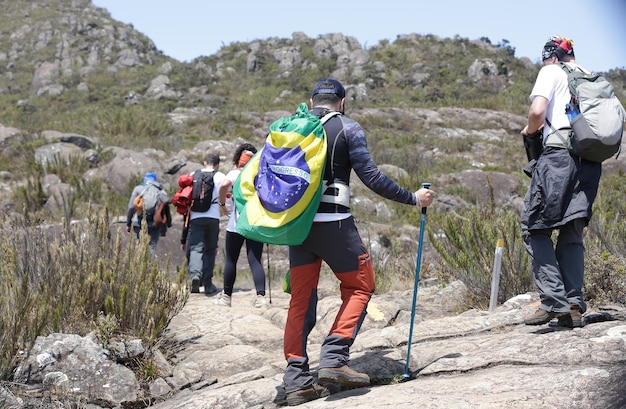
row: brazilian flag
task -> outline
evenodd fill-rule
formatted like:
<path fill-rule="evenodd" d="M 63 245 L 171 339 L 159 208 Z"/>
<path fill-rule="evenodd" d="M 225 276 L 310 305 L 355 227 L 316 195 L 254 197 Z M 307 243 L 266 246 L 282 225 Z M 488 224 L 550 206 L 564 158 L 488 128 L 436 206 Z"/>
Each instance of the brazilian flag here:
<path fill-rule="evenodd" d="M 323 177 L 327 151 L 327 142 L 322 122 L 317 116 L 310 114 L 306 103 L 300 103 L 294 116 L 280 118 L 271 124 L 265 144 L 246 165 L 241 172 L 233 187 L 233 197 L 238 214 L 236 226 L 238 233 L 247 238 L 265 243 L 280 245 L 300 245 L 308 235 L 321 199 Z"/>

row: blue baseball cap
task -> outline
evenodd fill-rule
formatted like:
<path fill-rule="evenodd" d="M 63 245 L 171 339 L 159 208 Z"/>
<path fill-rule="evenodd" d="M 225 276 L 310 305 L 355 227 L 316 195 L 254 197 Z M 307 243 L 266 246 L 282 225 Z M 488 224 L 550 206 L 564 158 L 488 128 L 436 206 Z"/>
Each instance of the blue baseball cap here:
<path fill-rule="evenodd" d="M 314 87 L 313 86 L 312 97 L 318 94 L 334 94 L 341 98 L 345 98 L 345 90 L 343 86 L 339 81 L 329 78 L 327 78 L 316 83 Z"/>

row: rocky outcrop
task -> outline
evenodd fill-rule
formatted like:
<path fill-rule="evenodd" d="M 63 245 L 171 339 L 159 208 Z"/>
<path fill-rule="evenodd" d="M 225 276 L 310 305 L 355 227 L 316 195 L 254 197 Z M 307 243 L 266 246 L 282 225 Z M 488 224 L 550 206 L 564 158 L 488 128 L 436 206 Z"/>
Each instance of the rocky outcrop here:
<path fill-rule="evenodd" d="M 72 81 L 72 77 L 84 77 L 99 69 L 115 70 L 154 64 L 155 58 L 161 54 L 152 41 L 134 29 L 131 25 L 117 22 L 111 18 L 107 10 L 95 6 L 88 0 L 58 1 L 53 4 L 32 2 L 12 2 L 6 5 L 4 12 L 6 16 L 20 16 L 20 24 L 10 34 L 10 38 L 2 40 L 3 51 L 0 55 L 0 61 L 11 70 L 16 66 L 24 66 L 33 65 L 34 71 L 30 87 L 30 93 L 37 96 L 58 96 L 67 90 L 67 84 L 85 92 L 85 83 Z M 45 15 L 44 19 L 39 17 Z"/>
<path fill-rule="evenodd" d="M 141 388 L 132 370 L 123 365 L 119 365 L 113 360 L 110 351 L 99 345 L 92 336 L 82 337 L 76 335 L 58 334 L 52 334 L 46 337 L 39 337 L 30 352 L 29 358 L 20 364 L 15 371 L 14 380 L 19 383 L 41 385 L 45 388 L 50 387 L 66 391 L 71 391 L 78 396 L 85 395 L 97 401 L 108 402 L 114 405 L 118 405 L 123 402 L 136 401 L 141 395 Z"/>

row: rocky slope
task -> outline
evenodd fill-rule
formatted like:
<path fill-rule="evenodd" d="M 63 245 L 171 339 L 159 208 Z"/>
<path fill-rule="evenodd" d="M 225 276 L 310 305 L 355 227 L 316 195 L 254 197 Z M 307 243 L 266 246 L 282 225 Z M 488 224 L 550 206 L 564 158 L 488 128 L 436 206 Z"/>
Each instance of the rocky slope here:
<path fill-rule="evenodd" d="M 622 386 L 626 378 L 626 310 L 618 309 L 587 311 L 585 328 L 567 329 L 549 325 L 535 327 L 523 325 L 522 318 L 538 306 L 537 294 L 528 293 L 511 299 L 493 311 L 470 310 L 457 315 L 453 312 L 464 288 L 458 281 L 442 289 L 436 282 L 423 282 L 419 288 L 409 372 L 405 370 L 412 295 L 412 289 L 374 296 L 368 308 L 368 315 L 352 349 L 350 365 L 357 370 L 368 373 L 372 380 L 372 387 L 346 390 L 331 384 L 332 396 L 302 405 L 303 408 L 406 408 L 421 407 L 435 409 L 463 408 L 467 409 L 538 408 L 620 409 L 626 405 L 626 394 Z M 244 409 L 276 408 L 284 405 L 282 337 L 289 299 L 280 289 L 280 283 L 274 283 L 269 304 L 261 309 L 253 308 L 254 293 L 248 280 L 241 276 L 233 295 L 231 308 L 214 305 L 214 298 L 194 293 L 181 312 L 170 324 L 160 345 L 159 366 L 151 381 L 143 387 L 127 368 L 104 357 L 92 338 L 58 334 L 39 339 L 29 360 L 31 378 L 46 380 L 27 389 L 0 389 L 0 395 L 7 398 L 6 408 L 62 408 L 70 402 L 81 402 L 79 407 L 94 409 L 107 408 L 201 409 L 205 408 Z M 318 306 L 318 322 L 310 337 L 308 347 L 312 370 L 316 371 L 321 341 L 332 324 L 340 303 L 336 279 L 323 273 Z M 132 342 L 127 342 L 122 350 L 138 353 Z"/>

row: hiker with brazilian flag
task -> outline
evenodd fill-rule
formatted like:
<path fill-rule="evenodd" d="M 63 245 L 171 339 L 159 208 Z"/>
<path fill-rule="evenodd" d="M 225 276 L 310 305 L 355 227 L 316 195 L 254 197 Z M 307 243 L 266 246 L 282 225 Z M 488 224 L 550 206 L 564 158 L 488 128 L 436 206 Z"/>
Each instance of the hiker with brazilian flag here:
<path fill-rule="evenodd" d="M 250 161 L 243 170 L 234 193 L 240 217 L 237 224 L 239 234 L 252 236 L 261 241 L 288 244 L 290 261 L 289 282 L 291 297 L 284 338 L 284 350 L 287 367 L 283 378 L 288 406 L 297 405 L 329 395 L 329 389 L 316 382 L 310 371 L 306 348 L 308 337 L 316 322 L 317 289 L 322 261 L 326 262 L 340 282 L 342 303 L 335 321 L 321 347 L 318 376 L 319 381 L 353 387 L 370 385 L 369 376 L 348 367 L 349 351 L 366 313 L 366 308 L 374 289 L 374 269 L 350 211 L 350 176 L 352 169 L 368 188 L 385 198 L 421 208 L 431 205 L 434 191 L 422 188 L 415 192 L 404 189 L 380 171 L 370 155 L 364 131 L 356 121 L 344 116 L 345 88 L 336 79 L 325 79 L 315 84 L 311 98 L 311 110 L 302 103 L 293 117 L 280 119 L 272 124 L 265 146 Z"/>

